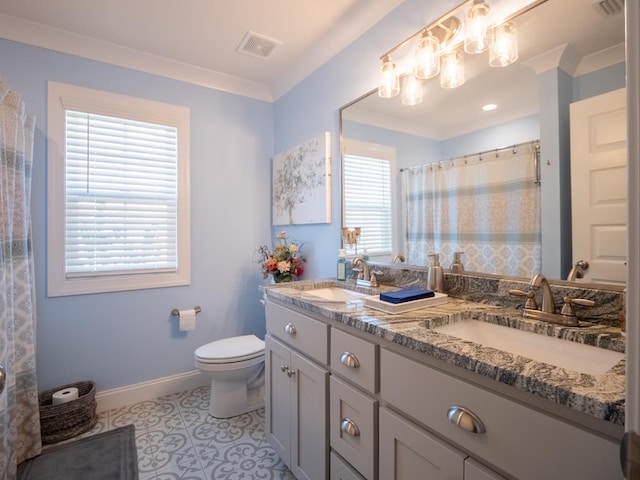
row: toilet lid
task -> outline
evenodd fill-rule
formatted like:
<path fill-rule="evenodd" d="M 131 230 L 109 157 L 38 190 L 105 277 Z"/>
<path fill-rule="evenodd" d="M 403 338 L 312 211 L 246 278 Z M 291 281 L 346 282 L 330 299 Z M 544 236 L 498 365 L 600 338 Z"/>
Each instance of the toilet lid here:
<path fill-rule="evenodd" d="M 253 358 L 263 354 L 265 347 L 264 341 L 253 335 L 240 336 L 223 339 L 206 344 L 196 349 L 195 356 L 200 361 L 211 363 L 220 363 L 226 361 L 236 362 Z"/>

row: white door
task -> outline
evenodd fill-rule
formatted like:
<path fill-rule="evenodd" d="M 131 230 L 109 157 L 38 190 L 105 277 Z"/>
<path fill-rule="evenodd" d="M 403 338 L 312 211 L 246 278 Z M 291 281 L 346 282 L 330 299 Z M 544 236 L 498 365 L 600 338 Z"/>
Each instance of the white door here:
<path fill-rule="evenodd" d="M 573 263 L 583 259 L 589 263 L 589 267 L 585 272 L 584 281 L 625 285 L 627 276 L 627 225 L 626 90 L 624 88 L 571 104 L 570 111 L 571 139 L 571 170 Z"/>

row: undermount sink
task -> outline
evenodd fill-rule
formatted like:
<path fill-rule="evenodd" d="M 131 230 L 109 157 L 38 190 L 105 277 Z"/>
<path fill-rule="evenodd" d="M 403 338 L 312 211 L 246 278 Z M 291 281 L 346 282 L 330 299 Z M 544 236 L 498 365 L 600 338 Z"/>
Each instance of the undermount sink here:
<path fill-rule="evenodd" d="M 303 297 L 317 297 L 314 299 L 326 302 L 342 303 L 349 302 L 356 300 L 362 300 L 368 295 L 362 293 L 338 287 L 329 287 L 325 288 L 322 288 L 304 291 Z"/>
<path fill-rule="evenodd" d="M 596 375 L 604 374 L 624 358 L 625 354 L 601 348 L 569 341 L 481 321 L 468 319 L 433 328 L 432 330 L 485 346 L 494 348 L 534 360 L 581 373 Z"/>

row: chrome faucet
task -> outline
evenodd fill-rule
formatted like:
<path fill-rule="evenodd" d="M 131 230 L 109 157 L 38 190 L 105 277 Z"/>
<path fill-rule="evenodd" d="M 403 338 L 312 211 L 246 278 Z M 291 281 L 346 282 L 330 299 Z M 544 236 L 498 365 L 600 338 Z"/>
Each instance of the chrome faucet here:
<path fill-rule="evenodd" d="M 358 272 L 358 279 L 365 280 L 370 280 L 370 270 L 368 265 L 366 261 L 361 257 L 355 257 L 352 261 L 353 270 Z"/>
<path fill-rule="evenodd" d="M 589 267 L 589 263 L 583 260 L 579 260 L 572 268 L 568 274 L 567 281 L 575 281 L 576 279 L 580 279 L 584 277 L 585 272 Z"/>
<path fill-rule="evenodd" d="M 555 303 L 552 291 L 549 283 L 545 276 L 539 273 L 533 276 L 530 282 L 530 287 L 535 288 L 541 288 L 542 292 L 542 301 L 540 311 L 547 313 L 556 313 Z"/>

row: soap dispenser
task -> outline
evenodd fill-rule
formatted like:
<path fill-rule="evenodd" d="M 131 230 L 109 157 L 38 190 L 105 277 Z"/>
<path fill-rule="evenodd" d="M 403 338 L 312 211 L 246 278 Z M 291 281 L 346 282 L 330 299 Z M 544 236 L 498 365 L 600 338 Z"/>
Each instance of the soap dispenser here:
<path fill-rule="evenodd" d="M 432 254 L 428 256 L 433 259 L 432 264 L 429 268 L 427 281 L 428 285 L 427 288 L 435 292 L 443 293 L 444 289 L 444 275 L 443 270 L 439 262 L 439 254 Z"/>
<path fill-rule="evenodd" d="M 464 264 L 463 266 L 461 259 L 461 255 L 465 253 L 461 251 L 459 251 L 454 253 L 453 263 L 451 265 L 451 272 L 456 273 L 463 272 L 464 270 Z"/>
<path fill-rule="evenodd" d="M 346 273 L 346 253 L 344 249 L 340 249 L 339 251 L 337 263 L 337 281 L 346 281 L 347 274 Z"/>

